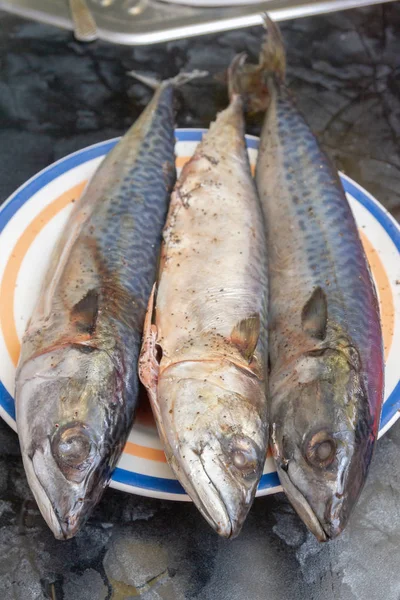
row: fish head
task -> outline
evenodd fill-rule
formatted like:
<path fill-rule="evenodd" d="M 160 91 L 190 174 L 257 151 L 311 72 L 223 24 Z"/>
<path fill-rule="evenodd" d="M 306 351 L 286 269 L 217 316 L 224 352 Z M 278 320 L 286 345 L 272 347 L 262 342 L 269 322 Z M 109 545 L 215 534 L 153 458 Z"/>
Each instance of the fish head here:
<path fill-rule="evenodd" d="M 25 469 L 29 484 L 44 517 L 57 539 L 67 539 L 74 536 L 99 499 L 109 479 L 114 461 L 115 450 L 111 437 L 116 434 L 115 415 L 118 402 L 118 383 L 113 365 L 107 353 L 103 351 L 66 346 L 49 353 L 36 356 L 18 368 L 16 390 L 17 426 Z"/>
<path fill-rule="evenodd" d="M 183 486 L 207 521 L 222 536 L 230 538 L 238 535 L 252 503 L 265 461 L 268 431 L 265 410 L 265 388 L 259 381 L 241 372 L 233 366 L 219 369 L 211 363 L 189 362 L 174 366 L 159 380 L 158 391 L 162 428 L 161 435 L 164 439 L 169 460 Z"/>
<path fill-rule="evenodd" d="M 283 378 L 271 372 L 271 425 L 272 429 L 271 444 L 282 486 L 293 506 L 308 527 L 321 542 L 338 536 L 345 526 L 362 489 L 370 462 L 375 435 L 367 398 L 359 371 L 360 362 L 356 350 L 350 346 L 344 349 L 329 349 L 313 352 L 297 361 L 295 368 L 288 370 Z"/>

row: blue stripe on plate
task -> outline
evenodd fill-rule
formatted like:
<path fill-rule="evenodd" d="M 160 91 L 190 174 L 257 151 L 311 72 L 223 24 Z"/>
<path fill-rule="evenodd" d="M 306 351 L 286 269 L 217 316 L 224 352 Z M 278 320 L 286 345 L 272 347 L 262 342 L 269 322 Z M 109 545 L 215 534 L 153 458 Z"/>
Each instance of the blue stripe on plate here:
<path fill-rule="evenodd" d="M 2 407 L 15 422 L 15 404 L 14 400 L 4 386 L 0 380 L 0 404 Z"/>
<path fill-rule="evenodd" d="M 393 418 L 396 412 L 400 411 L 400 380 L 391 394 L 388 398 L 383 405 L 381 415 L 380 427 L 381 429 L 386 426 L 389 421 Z"/>
<path fill-rule="evenodd" d="M 253 149 L 257 149 L 258 151 L 259 143 L 259 139 L 253 137 L 247 136 L 246 135 L 246 139 L 247 147 Z"/>
<path fill-rule="evenodd" d="M 280 486 L 280 482 L 279 479 L 277 472 L 272 472 L 274 473 L 265 474 L 261 477 L 260 482 L 258 488 L 260 490 L 262 490 L 275 487 Z"/>
<path fill-rule="evenodd" d="M 123 484 L 145 489 L 160 491 L 173 494 L 178 494 L 182 495 L 186 494 L 185 490 L 177 480 L 155 477 L 128 471 L 120 468 L 116 468 L 113 473 L 112 480 Z M 280 484 L 278 476 L 276 472 L 263 475 L 260 481 L 258 490 L 262 490 L 279 486 Z"/>
<path fill-rule="evenodd" d="M 116 468 L 113 473 L 112 480 L 123 484 L 145 489 L 183 495 L 186 493 L 179 482 L 177 480 L 161 478 L 132 472 L 120 468 Z"/>
<path fill-rule="evenodd" d="M 199 129 L 193 130 L 177 129 L 175 133 L 176 139 L 178 141 L 182 141 L 197 142 L 202 140 L 203 134 L 207 132 L 207 129 Z"/>
<path fill-rule="evenodd" d="M 89 147 L 68 156 L 40 172 L 19 189 L 0 210 L 0 233 L 18 209 L 43 187 L 64 173 L 83 163 L 107 154 L 117 142 L 119 138 L 115 138 Z M 398 227 L 376 202 L 355 185 L 347 176 L 340 175 L 345 191 L 349 193 L 370 212 L 386 231 L 400 253 L 400 231 Z M 184 494 L 182 486 L 175 480 L 154 477 L 130 472 L 123 469 L 118 468 L 114 471 L 113 480 L 144 489 L 158 490 L 169 493 Z M 381 421 L 381 427 L 386 425 L 400 407 L 400 381 L 383 406 Z M 0 381 L 0 404 L 10 417 L 15 420 L 15 407 L 14 400 Z M 177 129 L 176 134 L 177 141 L 200 141 L 207 130 L 181 130 Z M 259 486 L 261 490 L 279 486 L 279 481 L 277 473 L 271 473 L 262 476 Z M 248 148 L 258 149 L 259 142 L 257 138 L 246 136 Z"/>

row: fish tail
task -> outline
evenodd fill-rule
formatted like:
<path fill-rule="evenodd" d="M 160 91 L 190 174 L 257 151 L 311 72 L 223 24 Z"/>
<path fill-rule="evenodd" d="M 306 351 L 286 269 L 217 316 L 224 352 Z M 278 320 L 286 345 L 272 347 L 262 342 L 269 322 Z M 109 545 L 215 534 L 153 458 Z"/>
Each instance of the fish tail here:
<path fill-rule="evenodd" d="M 283 39 L 279 27 L 265 13 L 264 18 L 266 33 L 260 52 L 258 65 L 247 63 L 247 56 L 243 53 L 236 56 L 233 60 L 228 71 L 228 84 L 230 97 L 237 94 L 244 98 L 247 112 L 254 112 L 265 111 L 269 104 L 271 96 L 271 85 L 278 89 L 284 84 L 286 68 L 286 58 Z"/>
<path fill-rule="evenodd" d="M 259 63 L 265 72 L 274 78 L 276 82 L 279 86 L 284 83 L 286 70 L 286 55 L 283 38 L 279 27 L 275 22 L 271 20 L 266 12 L 264 15 L 264 24 L 266 31 L 265 39 L 260 52 Z"/>
<path fill-rule="evenodd" d="M 183 85 L 192 80 L 203 77 L 207 76 L 209 72 L 196 69 L 190 72 L 182 72 L 171 78 L 162 81 L 145 75 L 134 70 L 128 72 L 127 74 L 132 77 L 154 90 L 159 88 L 160 86 L 164 86 L 171 85 L 175 87 L 179 87 Z"/>

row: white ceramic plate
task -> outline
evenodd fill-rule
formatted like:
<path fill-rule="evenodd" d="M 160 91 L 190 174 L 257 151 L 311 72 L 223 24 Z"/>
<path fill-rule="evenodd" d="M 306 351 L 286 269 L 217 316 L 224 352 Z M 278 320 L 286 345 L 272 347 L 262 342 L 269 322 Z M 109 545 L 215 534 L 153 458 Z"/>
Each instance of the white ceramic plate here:
<path fill-rule="evenodd" d="M 73 201 L 78 198 L 88 180 L 105 156 L 118 140 L 114 139 L 91 146 L 66 157 L 43 170 L 18 189 L 3 205 L 0 211 L 0 415 L 16 430 L 14 400 L 13 400 L 15 369 L 18 360 L 21 339 L 36 300 L 52 249 L 69 215 Z M 380 431 L 380 436 L 400 417 L 400 388 L 398 362 L 400 346 L 400 229 L 397 223 L 375 199 L 345 175 L 340 176 L 356 219 L 377 287 L 380 300 L 386 359 L 386 389 Z M 167 464 L 148 404 L 143 401 L 123 454 L 114 473 L 110 486 L 137 494 L 175 500 L 189 500 Z M 178 171 L 193 152 L 205 131 L 198 129 L 178 129 L 176 133 L 176 150 Z M 257 495 L 264 495 L 281 490 L 272 459 L 268 455 Z M 250 160 L 255 165 L 259 139 L 247 135 Z"/>

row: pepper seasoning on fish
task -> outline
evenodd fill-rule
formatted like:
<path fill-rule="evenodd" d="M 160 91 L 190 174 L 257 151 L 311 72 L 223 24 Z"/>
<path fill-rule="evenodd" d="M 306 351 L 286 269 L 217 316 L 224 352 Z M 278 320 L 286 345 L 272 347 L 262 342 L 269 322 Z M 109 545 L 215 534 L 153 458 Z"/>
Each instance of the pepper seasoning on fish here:
<path fill-rule="evenodd" d="M 228 108 L 219 114 L 188 163 L 184 167 L 173 193 L 165 230 L 157 292 L 153 292 L 146 319 L 143 350 L 139 363 L 141 380 L 147 388 L 160 435 L 164 443 L 167 458 L 178 479 L 208 522 L 222 536 L 233 537 L 238 534 L 253 500 L 265 460 L 268 437 L 266 389 L 267 317 L 267 268 L 266 245 L 262 213 L 250 170 L 244 135 L 244 117 L 241 97 L 233 95 Z"/>
<path fill-rule="evenodd" d="M 378 303 L 370 272 L 353 216 L 337 174 L 320 148 L 309 127 L 297 110 L 284 85 L 285 55 L 282 38 L 276 25 L 267 19 L 267 38 L 261 52 L 259 65 L 246 65 L 243 57 L 239 58 L 241 69 L 237 69 L 236 85 L 247 99 L 249 110 L 267 108 L 262 130 L 256 172 L 256 181 L 266 221 L 269 259 L 270 303 L 269 323 L 271 444 L 282 486 L 299 515 L 320 541 L 338 536 L 345 526 L 363 487 L 377 436 L 382 402 L 384 365 Z"/>
<path fill-rule="evenodd" d="M 133 420 L 138 394 L 137 364 L 147 304 L 156 273 L 162 231 L 175 178 L 173 87 L 193 76 L 180 75 L 177 79 L 160 84 L 152 100 L 139 118 L 103 161 L 75 206 L 52 256 L 39 299 L 23 339 L 16 380 L 16 406 L 17 424 L 24 465 L 29 484 L 45 519 L 57 538 L 70 538 L 76 533 L 100 498 L 124 447 Z"/>

